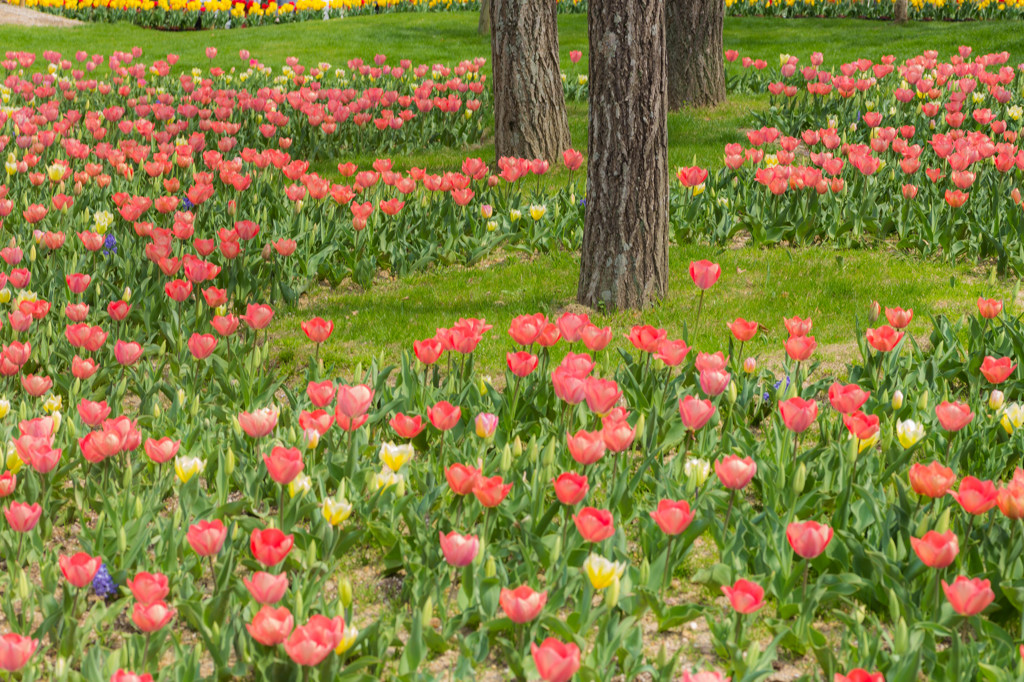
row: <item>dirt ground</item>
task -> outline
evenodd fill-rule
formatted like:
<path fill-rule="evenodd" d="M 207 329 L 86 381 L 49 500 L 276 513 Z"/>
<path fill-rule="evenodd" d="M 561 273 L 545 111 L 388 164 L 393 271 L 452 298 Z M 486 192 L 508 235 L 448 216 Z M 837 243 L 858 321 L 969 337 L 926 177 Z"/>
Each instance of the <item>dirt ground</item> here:
<path fill-rule="evenodd" d="M 28 27 L 69 27 L 81 25 L 79 21 L 64 18 L 19 6 L 9 4 L 0 0 L 0 25 L 14 25 Z"/>

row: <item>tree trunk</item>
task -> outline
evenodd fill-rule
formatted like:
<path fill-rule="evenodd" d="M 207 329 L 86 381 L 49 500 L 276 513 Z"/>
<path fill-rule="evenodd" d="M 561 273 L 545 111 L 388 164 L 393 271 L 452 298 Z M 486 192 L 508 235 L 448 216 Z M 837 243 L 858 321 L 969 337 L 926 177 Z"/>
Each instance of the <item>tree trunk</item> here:
<path fill-rule="evenodd" d="M 491 32 L 491 4 L 492 4 L 491 0 L 481 0 L 480 5 L 480 14 L 478 26 L 478 31 L 480 35 L 489 35 Z"/>
<path fill-rule="evenodd" d="M 908 18 L 908 4 L 907 0 L 897 0 L 894 4 L 894 21 L 898 24 L 903 24 L 907 22 Z"/>
<path fill-rule="evenodd" d="M 577 299 L 583 305 L 606 310 L 644 307 L 666 294 L 668 270 L 668 239 L 667 98 L 665 24 L 665 0 L 601 0 L 589 4 L 589 83 L 590 87 L 589 156 L 585 221 Z"/>
<path fill-rule="evenodd" d="M 673 112 L 685 105 L 697 107 L 707 107 L 723 102 L 726 97 L 723 38 L 724 0 L 666 0 L 666 33 L 668 72 L 668 106 Z"/>
<path fill-rule="evenodd" d="M 555 161 L 571 144 L 559 65 L 557 23 L 557 4 L 552 0 L 491 0 L 492 58 L 495 116 L 495 144 L 497 157 L 508 156 Z"/>

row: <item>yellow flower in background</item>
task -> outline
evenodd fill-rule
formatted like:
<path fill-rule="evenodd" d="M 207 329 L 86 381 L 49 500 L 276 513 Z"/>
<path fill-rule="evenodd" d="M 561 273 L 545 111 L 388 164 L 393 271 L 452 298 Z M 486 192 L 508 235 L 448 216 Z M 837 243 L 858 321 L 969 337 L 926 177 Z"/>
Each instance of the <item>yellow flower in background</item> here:
<path fill-rule="evenodd" d="M 405 482 L 403 476 L 394 472 L 387 468 L 374 475 L 370 483 L 371 487 L 375 490 L 382 490 L 387 488 L 394 487 L 396 496 L 403 496 L 405 491 Z"/>
<path fill-rule="evenodd" d="M 1018 403 L 1011 403 L 1005 406 L 1000 422 L 1006 432 L 1011 435 L 1024 424 L 1024 408 Z"/>
<path fill-rule="evenodd" d="M 62 399 L 61 395 L 51 394 L 44 403 L 43 408 L 48 415 L 58 411 L 62 408 Z M 6 411 L 0 417 L 6 415 Z"/>
<path fill-rule="evenodd" d="M 874 446 L 878 443 L 879 439 L 879 432 L 876 431 L 873 435 L 866 439 L 858 441 L 858 453 L 861 453 L 865 450 L 870 448 Z M 850 438 L 853 438 L 852 434 Z"/>
<path fill-rule="evenodd" d="M 401 467 L 413 458 L 415 451 L 411 444 L 404 444 L 398 445 L 388 442 L 382 444 L 379 454 L 381 460 L 392 472 L 398 472 Z"/>
<path fill-rule="evenodd" d="M 190 479 L 204 470 L 206 462 L 197 457 L 180 455 L 175 460 L 175 472 L 179 480 L 183 483 L 187 483 Z"/>
<path fill-rule="evenodd" d="M 926 434 L 923 424 L 917 422 L 911 419 L 903 421 L 897 421 L 896 426 L 897 437 L 902 446 L 907 450 L 921 440 Z"/>
<path fill-rule="evenodd" d="M 343 631 L 343 636 L 341 641 L 335 650 L 335 654 L 339 655 L 343 654 L 351 648 L 359 636 L 359 630 L 347 623 Z"/>
<path fill-rule="evenodd" d="M 5 463 L 7 469 L 16 475 L 24 465 L 24 463 L 19 456 L 12 442 L 8 446 Z"/>
<path fill-rule="evenodd" d="M 610 586 L 623 575 L 625 568 L 625 564 L 620 562 L 613 562 L 599 555 L 591 553 L 584 562 L 583 568 L 595 590 L 602 590 Z"/>
<path fill-rule="evenodd" d="M 304 495 L 310 491 L 312 487 L 312 482 L 309 476 L 299 473 L 288 485 L 289 496 L 293 498 L 297 495 Z"/>
<path fill-rule="evenodd" d="M 336 526 L 348 519 L 350 517 L 353 507 L 343 496 L 336 498 L 326 498 L 323 503 L 322 508 L 322 513 L 324 517 L 332 526 Z"/>
<path fill-rule="evenodd" d="M 535 221 L 539 220 L 545 215 L 546 211 L 546 206 L 542 205 L 531 205 L 529 210 L 531 218 Z"/>
<path fill-rule="evenodd" d="M 0 419 L 5 418 L 9 414 L 10 410 L 10 402 L 5 398 L 0 399 Z"/>

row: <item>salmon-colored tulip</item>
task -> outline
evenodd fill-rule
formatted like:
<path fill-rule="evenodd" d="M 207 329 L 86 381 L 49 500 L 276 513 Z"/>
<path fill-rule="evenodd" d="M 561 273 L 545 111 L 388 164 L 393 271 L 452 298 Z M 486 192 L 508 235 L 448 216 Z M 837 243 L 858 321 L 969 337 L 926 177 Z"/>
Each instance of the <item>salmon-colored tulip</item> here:
<path fill-rule="evenodd" d="M 849 414 L 843 414 L 843 420 L 844 424 L 853 437 L 861 441 L 867 441 L 879 432 L 880 421 L 878 415 L 868 415 L 859 411 Z"/>
<path fill-rule="evenodd" d="M 944 568 L 950 565 L 959 553 L 959 546 L 958 539 L 951 529 L 941 534 L 934 531 L 929 531 L 920 539 L 911 537 L 910 541 L 915 553 L 924 564 L 933 568 Z"/>
<path fill-rule="evenodd" d="M 16 672 L 25 666 L 35 651 L 39 641 L 16 633 L 8 633 L 0 637 L 0 669 L 9 672 Z"/>
<path fill-rule="evenodd" d="M 756 474 L 757 467 L 755 462 L 749 457 L 741 458 L 736 455 L 729 455 L 714 462 L 714 468 L 717 476 L 726 488 L 734 490 L 740 490 L 746 487 Z"/>
<path fill-rule="evenodd" d="M 788 356 L 793 360 L 797 362 L 802 362 L 808 360 L 813 353 L 816 347 L 816 342 L 814 336 L 792 336 L 785 342 L 785 348 Z"/>
<path fill-rule="evenodd" d="M 1003 306 L 1002 301 L 995 299 L 985 299 L 979 296 L 977 303 L 980 316 L 987 319 L 992 319 L 996 317 L 1001 313 Z"/>
<path fill-rule="evenodd" d="M 615 531 L 613 518 L 610 511 L 591 507 L 585 507 L 572 517 L 578 531 L 586 542 L 600 542 L 614 535 Z"/>
<path fill-rule="evenodd" d="M 756 612 L 764 606 L 764 589 L 756 583 L 745 579 L 738 579 L 733 586 L 722 585 L 721 589 L 735 611 L 741 614 L 748 614 Z"/>
<path fill-rule="evenodd" d="M 940 498 L 945 495 L 956 480 L 956 476 L 950 468 L 944 466 L 936 461 L 926 465 L 916 463 L 911 466 L 909 472 L 909 477 L 912 488 L 918 494 L 933 498 Z"/>
<path fill-rule="evenodd" d="M 284 560 L 294 545 L 294 535 L 286 534 L 278 528 L 268 528 L 266 529 L 253 529 L 250 539 L 250 548 L 253 555 L 256 560 L 268 567 L 273 566 Z"/>
<path fill-rule="evenodd" d="M 452 429 L 458 422 L 461 416 L 461 412 L 460 408 L 452 405 L 446 401 L 440 401 L 432 407 L 428 409 L 427 416 L 433 426 L 440 431 L 444 431 Z"/>
<path fill-rule="evenodd" d="M 186 536 L 188 543 L 199 556 L 203 557 L 215 555 L 220 552 L 227 535 L 227 529 L 219 518 L 212 521 L 200 521 L 190 526 Z"/>
<path fill-rule="evenodd" d="M 688 502 L 684 500 L 675 501 L 666 499 L 661 499 L 655 511 L 650 512 L 650 516 L 664 533 L 671 536 L 678 535 L 685 531 L 692 521 L 695 515 L 691 510 Z"/>
<path fill-rule="evenodd" d="M 564 643 L 557 639 L 548 637 L 539 647 L 535 644 L 531 644 L 531 652 L 538 672 L 543 682 L 568 682 L 580 667 L 580 650 L 575 643 Z"/>
<path fill-rule="evenodd" d="M 25 533 L 34 529 L 40 519 L 42 511 L 41 505 L 37 503 L 30 504 L 21 502 L 12 502 L 4 511 L 4 515 L 9 525 L 14 532 Z"/>
<path fill-rule="evenodd" d="M 496 476 L 488 478 L 481 475 L 475 481 L 472 492 L 479 502 L 486 507 L 495 507 L 501 503 L 508 494 L 513 484 L 511 483 L 505 484 L 501 476 Z"/>
<path fill-rule="evenodd" d="M 992 481 L 984 481 L 972 476 L 967 476 L 962 479 L 957 491 L 949 493 L 961 506 L 965 511 L 973 515 L 980 515 L 986 513 L 996 506 L 997 500 L 997 489 Z"/>
<path fill-rule="evenodd" d="M 282 599 L 289 586 L 287 574 L 283 573 L 276 575 L 261 571 L 254 572 L 251 579 L 243 578 L 242 582 L 256 602 L 265 605 L 273 605 Z"/>
<path fill-rule="evenodd" d="M 969 405 L 964 403 L 944 401 L 935 407 L 936 415 L 941 425 L 946 431 L 953 432 L 957 432 L 965 427 L 973 420 L 974 414 L 971 410 Z"/>
<path fill-rule="evenodd" d="M 736 339 L 741 342 L 745 342 L 751 340 L 757 334 L 758 328 L 758 322 L 748 321 L 742 318 L 738 318 L 727 325 Z"/>
<path fill-rule="evenodd" d="M 559 475 L 553 482 L 554 487 L 557 499 L 563 504 L 570 506 L 574 506 L 583 500 L 589 490 L 588 479 L 586 476 L 570 472 L 566 472 Z"/>
<path fill-rule="evenodd" d="M 894 349 L 897 344 L 902 340 L 904 333 L 899 331 L 888 325 L 884 325 L 876 329 L 866 329 L 866 336 L 868 343 L 879 352 L 888 352 Z"/>
<path fill-rule="evenodd" d="M 515 623 L 522 624 L 530 622 L 537 618 L 545 605 L 547 600 L 547 592 L 536 592 L 526 584 L 514 589 L 501 588 L 499 599 L 499 603 L 506 616 Z"/>
<path fill-rule="evenodd" d="M 76 587 L 82 588 L 90 585 L 102 562 L 100 557 L 94 557 L 84 552 L 80 552 L 70 557 L 60 554 L 58 561 L 61 570 L 66 580 Z"/>
<path fill-rule="evenodd" d="M 679 410 L 681 419 L 684 426 L 689 430 L 696 431 L 705 426 L 714 414 L 716 409 L 710 400 L 701 400 L 692 396 L 686 396 L 679 401 Z"/>
<path fill-rule="evenodd" d="M 464 496 L 471 493 L 481 475 L 480 469 L 458 463 L 454 463 L 445 470 L 446 479 L 450 487 L 455 494 L 460 496 Z"/>
<path fill-rule="evenodd" d="M 290 611 L 284 607 L 276 609 L 268 605 L 264 605 L 250 623 L 246 623 L 246 628 L 250 635 L 258 642 L 266 646 L 275 646 L 285 641 L 292 631 L 294 623 L 293 617 Z"/>
<path fill-rule="evenodd" d="M 965 617 L 975 615 L 982 612 L 996 597 L 991 589 L 989 580 L 976 578 L 970 579 L 964 576 L 958 576 L 952 584 L 948 584 L 943 579 L 942 584 L 943 590 L 950 604 L 957 613 Z"/>
<path fill-rule="evenodd" d="M 804 433 L 814 422 L 818 414 L 818 407 L 816 401 L 803 399 L 797 395 L 779 403 L 779 411 L 784 424 L 789 430 L 795 433 Z"/>
<path fill-rule="evenodd" d="M 854 384 L 845 385 L 835 382 L 829 389 L 828 394 L 829 400 L 833 408 L 840 413 L 848 415 L 857 412 L 866 402 L 870 396 L 870 392 L 861 389 L 858 385 Z"/>
<path fill-rule="evenodd" d="M 166 575 L 159 573 L 140 572 L 132 579 L 127 579 L 126 584 L 131 591 L 137 602 L 144 605 L 148 605 L 163 601 L 169 593 L 168 579 Z"/>
<path fill-rule="evenodd" d="M 595 463 L 604 457 L 607 448 L 602 432 L 588 432 L 581 429 L 573 435 L 566 434 L 569 452 L 573 459 L 580 464 L 587 465 Z"/>
<path fill-rule="evenodd" d="M 462 535 L 454 531 L 447 533 L 439 532 L 440 546 L 446 562 L 454 567 L 463 567 L 472 563 L 479 549 L 479 541 L 476 535 Z"/>
<path fill-rule="evenodd" d="M 304 468 L 302 453 L 298 448 L 286 448 L 276 445 L 269 455 L 264 454 L 263 458 L 268 472 L 272 479 L 281 485 L 286 485 L 292 482 L 295 478 Z"/>
<path fill-rule="evenodd" d="M 1016 367 L 1011 358 L 1005 357 L 997 359 L 991 356 L 986 356 L 983 361 L 980 370 L 982 374 L 990 383 L 999 384 L 1003 382 L 1012 374 Z"/>
<path fill-rule="evenodd" d="M 813 559 L 823 553 L 833 536 L 833 529 L 829 526 L 821 524 L 812 520 L 801 522 L 793 522 L 788 525 L 786 533 L 787 539 L 795 553 L 806 559 Z"/>
<path fill-rule="evenodd" d="M 689 272 L 692 280 L 697 287 L 703 290 L 710 289 L 718 280 L 721 274 L 721 266 L 712 262 L 707 260 L 698 260 L 690 263 Z"/>

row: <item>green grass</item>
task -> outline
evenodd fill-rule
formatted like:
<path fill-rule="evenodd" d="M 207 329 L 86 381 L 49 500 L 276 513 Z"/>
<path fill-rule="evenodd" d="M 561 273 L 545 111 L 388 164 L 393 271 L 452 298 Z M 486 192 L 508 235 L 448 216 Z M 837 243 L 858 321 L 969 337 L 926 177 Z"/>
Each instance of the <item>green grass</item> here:
<path fill-rule="evenodd" d="M 838 370 L 856 354 L 855 334 L 858 318 L 863 328 L 873 299 L 885 306 L 915 309 L 915 318 L 910 329 L 919 339 L 930 333 L 929 314 L 957 315 L 973 310 L 978 295 L 1005 297 L 1013 295 L 1004 284 L 990 282 L 983 271 L 916 260 L 893 252 L 837 250 L 824 247 L 796 249 L 733 249 L 722 251 L 703 246 L 688 245 L 671 248 L 669 295 L 660 305 L 642 312 L 630 311 L 590 317 L 598 324 L 614 328 L 613 347 L 632 348 L 624 337 L 633 324 L 650 324 L 668 329 L 671 338 L 679 338 L 688 324 L 690 344 L 701 352 L 727 349 L 729 334 L 725 324 L 737 317 L 758 321 L 767 329 L 744 348 L 744 355 L 758 356 L 764 364 L 779 366 L 786 334 L 782 317 L 812 317 L 819 348 L 816 357 Z M 449 327 L 460 317 L 483 317 L 494 326 L 476 351 L 477 367 L 486 374 L 501 376 L 511 341 L 506 332 L 513 316 L 541 311 L 552 317 L 572 309 L 580 263 L 576 254 L 562 253 L 525 260 L 512 257 L 486 268 L 444 269 L 378 285 L 367 293 L 317 290 L 306 306 L 282 317 L 275 342 L 282 371 L 296 374 L 307 363 L 314 349 L 298 328 L 301 321 L 317 315 L 335 321 L 335 332 L 320 354 L 341 375 L 350 375 L 353 369 L 383 355 L 386 365 L 397 360 L 418 339 L 432 337 L 438 327 Z M 699 294 L 688 277 L 688 262 L 705 257 L 721 263 L 723 273 L 717 285 L 708 292 L 698 328 L 693 328 Z"/>

